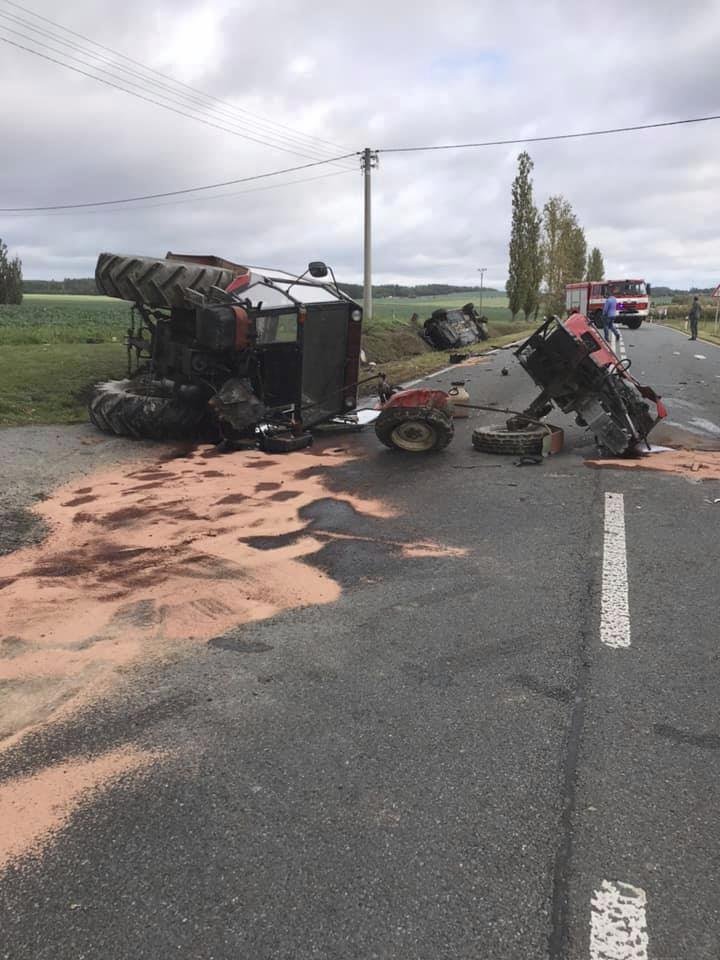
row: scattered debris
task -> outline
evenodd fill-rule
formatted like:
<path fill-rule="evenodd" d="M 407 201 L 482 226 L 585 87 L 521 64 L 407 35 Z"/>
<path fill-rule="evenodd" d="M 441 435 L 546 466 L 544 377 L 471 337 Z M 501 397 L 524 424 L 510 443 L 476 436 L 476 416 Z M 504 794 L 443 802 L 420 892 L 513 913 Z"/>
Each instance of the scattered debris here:
<path fill-rule="evenodd" d="M 451 389 L 447 392 L 453 404 L 453 419 L 469 418 L 469 409 L 466 405 L 470 402 L 470 396 L 465 385 L 467 381 L 452 381 Z"/>

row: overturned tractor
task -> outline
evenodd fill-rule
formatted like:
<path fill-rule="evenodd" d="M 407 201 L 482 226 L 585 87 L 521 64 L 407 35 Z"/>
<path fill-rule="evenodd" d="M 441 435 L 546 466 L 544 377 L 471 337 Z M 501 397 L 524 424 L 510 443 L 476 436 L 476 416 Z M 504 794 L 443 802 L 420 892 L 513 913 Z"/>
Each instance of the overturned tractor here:
<path fill-rule="evenodd" d="M 330 270 L 322 263 L 314 261 L 300 277 L 278 271 L 267 275 L 216 257 L 168 254 L 164 260 L 108 254 L 99 255 L 95 279 L 101 293 L 132 302 L 131 322 L 127 336 L 128 378 L 98 385 L 89 405 L 90 420 L 103 431 L 140 438 L 226 440 L 230 443 L 258 440 L 265 449 L 296 449 L 310 442 L 309 427 L 356 409 L 362 316 L 361 307 L 339 289 Z"/>

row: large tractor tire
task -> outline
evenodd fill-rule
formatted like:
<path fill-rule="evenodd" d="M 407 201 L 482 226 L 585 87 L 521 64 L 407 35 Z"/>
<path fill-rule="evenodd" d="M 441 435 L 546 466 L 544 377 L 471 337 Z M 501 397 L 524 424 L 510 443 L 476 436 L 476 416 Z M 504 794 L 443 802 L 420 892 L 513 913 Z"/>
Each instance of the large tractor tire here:
<path fill-rule="evenodd" d="M 441 410 L 409 407 L 388 407 L 375 422 L 375 431 L 379 440 L 387 447 L 413 453 L 426 452 L 436 452 L 445 448 L 453 439 L 454 431 L 452 419 Z"/>
<path fill-rule="evenodd" d="M 542 427 L 510 431 L 505 427 L 495 426 L 477 428 L 473 431 L 472 438 L 473 447 L 478 451 L 492 454 L 541 456 L 544 438 L 547 432 Z"/>
<path fill-rule="evenodd" d="M 185 307 L 192 305 L 185 293 L 189 289 L 206 296 L 213 285 L 225 289 L 236 276 L 231 270 L 183 261 L 124 256 L 104 252 L 98 258 L 95 277 L 98 290 L 107 296 L 155 307 Z"/>
<path fill-rule="evenodd" d="M 129 380 L 103 382 L 97 386 L 89 404 L 89 416 L 92 423 L 103 432 L 136 438 L 167 441 L 205 439 L 213 432 L 212 419 L 204 398 L 181 392 L 175 392 L 162 385 Z"/>

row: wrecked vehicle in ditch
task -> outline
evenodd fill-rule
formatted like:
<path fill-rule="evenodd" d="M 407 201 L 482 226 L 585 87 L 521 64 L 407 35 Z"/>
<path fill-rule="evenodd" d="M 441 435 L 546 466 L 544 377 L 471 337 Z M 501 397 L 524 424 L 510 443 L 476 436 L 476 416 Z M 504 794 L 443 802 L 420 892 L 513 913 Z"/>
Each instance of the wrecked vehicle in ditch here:
<path fill-rule="evenodd" d="M 460 309 L 449 309 L 440 308 L 434 311 L 429 319 L 424 322 L 422 334 L 423 339 L 434 349 L 453 349 L 470 345 L 488 339 L 487 318 L 480 315 L 473 303 L 468 303 Z"/>
<path fill-rule="evenodd" d="M 127 338 L 128 378 L 98 385 L 89 404 L 90 419 L 100 430 L 120 435 L 161 440 L 258 441 L 263 449 L 298 449 L 312 442 L 307 428 L 354 410 L 357 404 L 357 385 L 361 343 L 362 309 L 339 289 L 331 272 L 322 262 L 313 262 L 299 278 L 282 271 L 257 271 L 217 257 L 167 254 L 164 260 L 103 253 L 98 260 L 95 279 L 100 293 L 133 302 Z M 325 281 L 329 271 L 333 282 Z"/>

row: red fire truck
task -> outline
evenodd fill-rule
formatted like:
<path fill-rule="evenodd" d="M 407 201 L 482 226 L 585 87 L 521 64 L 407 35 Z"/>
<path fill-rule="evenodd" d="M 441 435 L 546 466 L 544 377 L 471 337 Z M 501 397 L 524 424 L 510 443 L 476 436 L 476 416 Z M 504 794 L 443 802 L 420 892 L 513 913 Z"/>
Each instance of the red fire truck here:
<path fill-rule="evenodd" d="M 617 300 L 617 316 L 616 321 L 624 324 L 631 329 L 639 328 L 643 319 L 647 318 L 651 288 L 643 279 L 623 279 L 619 280 L 589 281 L 568 284 L 566 288 L 566 307 L 569 311 L 582 313 L 598 326 L 602 326 L 602 311 L 606 299 L 612 292 Z"/>

